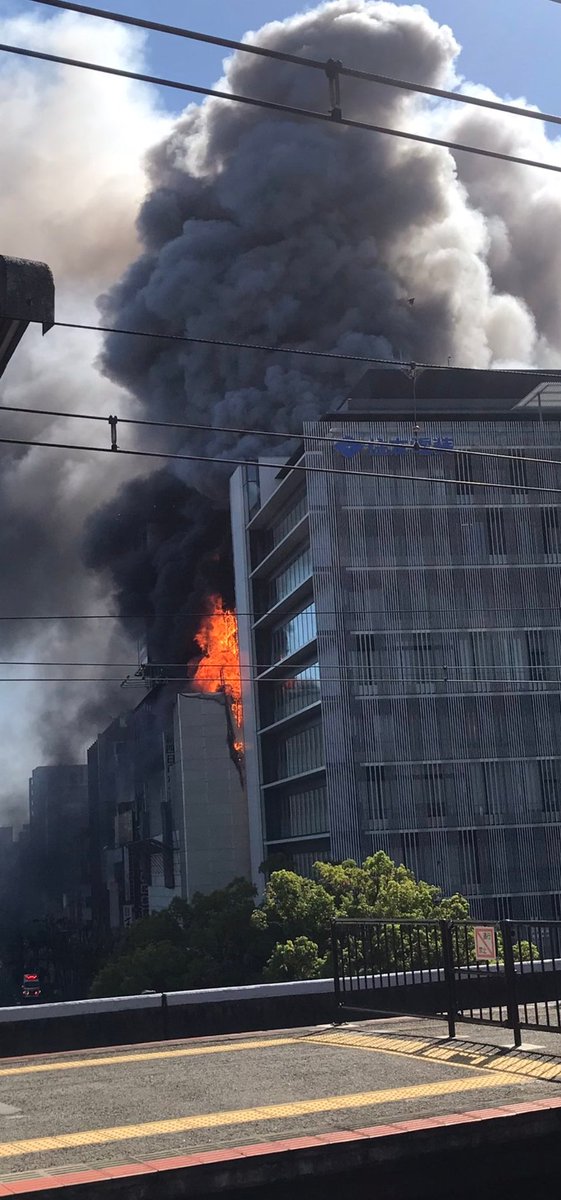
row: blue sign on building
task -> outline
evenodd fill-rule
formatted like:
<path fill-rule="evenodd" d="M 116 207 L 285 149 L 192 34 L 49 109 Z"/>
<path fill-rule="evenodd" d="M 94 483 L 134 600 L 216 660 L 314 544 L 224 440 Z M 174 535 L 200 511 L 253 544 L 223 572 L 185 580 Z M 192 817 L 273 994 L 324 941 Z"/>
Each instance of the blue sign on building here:
<path fill-rule="evenodd" d="M 428 437 L 421 436 L 414 438 L 392 437 L 388 439 L 380 437 L 370 442 L 343 440 L 334 443 L 335 449 L 346 458 L 352 459 L 362 452 L 366 452 L 372 456 L 392 456 L 403 455 L 414 449 L 418 454 L 431 454 L 436 451 L 454 449 L 454 442 L 452 437 L 448 436 Z"/>

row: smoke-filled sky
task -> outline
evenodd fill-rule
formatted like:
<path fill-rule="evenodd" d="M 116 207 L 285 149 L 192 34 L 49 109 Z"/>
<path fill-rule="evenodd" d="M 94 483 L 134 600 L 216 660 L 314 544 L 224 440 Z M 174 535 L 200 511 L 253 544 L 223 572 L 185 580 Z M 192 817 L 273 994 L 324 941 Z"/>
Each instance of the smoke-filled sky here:
<path fill-rule="evenodd" d="M 497 163 L 341 128 L 292 120 L 214 100 L 190 106 L 174 121 L 160 109 L 158 94 L 122 81 L 14 60 L 0 63 L 0 123 L 5 171 L 0 203 L 2 252 L 47 260 L 56 274 L 58 317 L 92 319 L 97 295 L 104 322 L 140 328 L 441 361 L 477 366 L 518 362 L 547 366 L 556 363 L 561 343 L 556 235 L 561 217 L 561 179 L 546 173 Z M 227 478 L 223 468 L 196 468 L 146 479 L 146 466 L 127 461 L 34 450 L 2 455 L 0 485 L 4 517 L 0 537 L 1 613 L 86 613 L 111 609 L 155 611 L 158 653 L 182 653 L 186 631 L 162 616 L 199 605 L 200 580 L 189 590 L 205 545 L 211 553 L 222 540 Z M 360 368 L 271 356 L 112 337 L 96 367 L 97 336 L 53 330 L 45 339 L 28 334 L 0 386 L 2 402 L 86 412 L 144 413 L 154 417 L 287 430 L 328 407 L 361 374 Z M 455 86 L 458 45 L 450 28 L 438 25 L 423 8 L 366 0 L 336 0 L 251 34 L 265 44 L 446 87 Z M 23 795 L 29 770 L 42 761 L 77 756 L 127 697 L 89 685 L 0 685 L 4 737 L 0 748 L 5 813 Z M 344 79 L 344 115 L 561 162 L 560 144 L 537 123 L 446 105 Z M 0 623 L 3 658 L 133 662 L 137 651 L 123 630 L 108 622 Z M 128 65 L 143 62 L 143 39 L 121 28 L 58 14 L 39 21 L 41 44 L 62 53 Z M 221 87 L 308 107 L 326 108 L 326 87 L 322 75 L 239 55 L 227 61 Z M 5 414 L 2 427 L 69 440 L 104 440 L 104 428 L 71 421 L 15 420 Z M 232 452 L 233 439 L 217 434 L 173 438 L 173 446 L 219 456 Z M 37 43 L 37 16 L 1 21 L 2 41 Z M 259 445 L 251 435 L 234 442 L 241 455 L 252 455 Z"/>

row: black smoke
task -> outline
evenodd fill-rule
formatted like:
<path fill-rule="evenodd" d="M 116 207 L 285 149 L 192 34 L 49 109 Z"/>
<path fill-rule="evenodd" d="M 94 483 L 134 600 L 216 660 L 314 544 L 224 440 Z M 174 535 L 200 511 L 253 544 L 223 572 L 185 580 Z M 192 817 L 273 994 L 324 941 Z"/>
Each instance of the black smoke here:
<path fill-rule="evenodd" d="M 531 357 L 540 339 L 528 308 L 528 270 L 500 269 L 491 188 L 485 183 L 505 171 L 476 158 L 462 164 L 470 195 L 458 181 L 456 162 L 449 151 L 209 99 L 188 109 L 148 159 L 150 189 L 137 219 L 143 253 L 99 303 L 104 323 L 140 330 L 413 360 L 484 366 L 522 354 Z M 176 430 L 166 443 L 172 449 L 218 461 L 182 463 L 174 473 L 192 489 L 188 515 L 179 500 L 177 524 L 161 525 L 157 552 L 149 556 L 149 602 L 162 613 L 195 576 L 204 589 L 204 547 L 216 551 L 216 508 L 227 509 L 227 473 L 219 459 L 233 455 L 250 459 L 273 447 L 254 430 L 293 432 L 343 398 L 362 372 L 360 366 L 222 347 L 113 336 L 106 341 L 100 366 L 110 379 L 133 394 L 152 418 L 211 426 L 203 432 Z M 308 13 L 266 26 L 251 39 L 292 54 L 341 59 L 346 64 L 436 86 L 450 86 L 457 47 L 450 29 L 436 24 L 424 9 L 365 0 L 333 0 Z M 122 609 L 143 596 L 143 554 L 129 551 L 124 529 L 150 521 L 151 483 L 129 487 L 126 492 L 127 523 L 120 521 L 121 496 L 96 517 L 97 553 L 87 561 L 111 574 Z M 324 112 L 329 105 L 324 74 L 239 53 L 229 59 L 221 86 L 234 92 Z M 343 115 L 396 128 L 443 128 L 457 117 L 414 94 L 343 78 Z M 515 148 L 519 126 L 493 114 L 499 134 Z M 171 651 L 175 634 L 184 641 L 184 626 L 169 625 L 162 643 Z M 498 200 L 502 225 L 508 225 L 504 187 Z M 220 426 L 241 427 L 242 435 L 220 431 Z M 460 120 L 477 128 L 478 114 Z M 559 184 L 553 207 L 560 213 Z"/>
<path fill-rule="evenodd" d="M 227 513 L 176 476 L 162 469 L 147 479 L 128 482 L 117 499 L 104 506 L 90 518 L 86 528 L 84 553 L 87 567 L 108 574 L 118 608 L 130 637 L 148 646 L 151 662 L 168 667 L 186 665 L 193 652 L 193 639 L 207 610 L 209 596 L 214 593 L 222 595 L 228 605 L 233 605 L 232 574 Z"/>

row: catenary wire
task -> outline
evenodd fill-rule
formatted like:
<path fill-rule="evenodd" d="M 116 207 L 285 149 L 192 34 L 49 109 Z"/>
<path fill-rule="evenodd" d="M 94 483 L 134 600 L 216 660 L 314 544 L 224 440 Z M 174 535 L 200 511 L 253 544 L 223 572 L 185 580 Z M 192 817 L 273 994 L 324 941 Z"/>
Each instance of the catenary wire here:
<path fill-rule="evenodd" d="M 110 75 L 194 94 L 220 99 L 286 115 L 321 121 L 332 126 L 348 128 L 394 137 L 421 144 L 429 145 L 464 153 L 473 154 L 490 159 L 557 173 L 561 173 L 561 164 L 531 159 L 426 135 L 338 116 L 336 121 L 331 114 L 261 99 L 127 70 L 7 44 L 1 42 L 0 51 L 28 58 Z"/>
<path fill-rule="evenodd" d="M 292 433 L 226 425 L 200 425 L 184 421 L 156 421 L 126 416 L 115 416 L 116 425 L 136 425 L 204 433 L 234 433 L 242 437 L 250 433 L 252 437 L 275 438 L 300 442 L 320 442 L 335 446 L 355 439 L 343 437 L 328 437 L 320 433 Z M 399 449 L 400 453 L 421 451 L 428 456 L 444 454 L 453 455 L 470 455 L 479 458 L 497 458 L 510 462 L 538 463 L 546 467 L 561 467 L 561 458 L 542 458 L 535 455 L 513 454 L 500 450 L 473 450 L 472 446 L 417 446 L 412 439 L 410 445 L 377 438 L 374 444 L 383 449 Z M 0 404 L 0 412 L 39 416 L 54 416 L 60 418 L 83 421 L 102 421 L 103 425 L 109 425 L 109 418 L 95 413 L 66 413 L 59 409 L 37 408 L 23 408 L 13 404 Z M 518 486 L 525 491 L 533 488 L 524 484 L 485 484 L 484 480 L 458 480 L 467 484 L 513 488 Z M 353 419 L 351 414 L 333 414 L 333 421 L 339 421 L 343 424 L 363 424 Z M 282 463 L 263 463 L 269 467 L 296 469 L 296 464 Z M 122 454 L 146 454 L 150 451 L 122 450 Z M 307 466 L 305 470 L 329 470 L 333 468 Z M 105 449 L 100 446 L 74 447 L 70 449 Z M 229 462 L 228 458 L 214 457 L 211 462 Z M 29 442 L 28 445 L 59 445 L 55 443 Z M 391 479 L 409 479 L 407 475 L 392 475 Z M 373 472 L 355 472 L 372 477 Z M 422 479 L 421 475 L 416 475 L 415 479 Z M 399 418 L 405 424 L 406 418 Z M 359 437 L 356 444 L 362 444 Z M 175 454 L 168 457 L 180 457 Z M 353 474 L 345 471 L 344 475 Z"/>
<path fill-rule="evenodd" d="M 467 680 L 463 677 L 447 680 L 441 676 L 425 677 L 421 680 L 413 678 L 397 678 L 393 676 L 388 678 L 378 677 L 374 681 L 356 680 L 347 681 L 364 687 L 373 688 L 380 682 L 394 685 L 405 683 L 420 687 L 427 685 L 451 683 L 466 686 L 469 682 L 480 688 L 483 684 L 539 687 L 539 695 L 547 691 L 547 685 L 557 691 L 561 686 L 561 678 L 555 679 L 538 680 L 534 677 L 525 679 L 515 678 L 496 678 Z M 75 677 L 61 676 L 22 676 L 18 677 L 0 676 L 0 683 L 69 683 L 73 684 L 90 683 L 114 683 L 122 686 L 126 684 L 142 688 L 149 682 L 154 685 L 173 683 L 186 684 L 186 675 L 158 677 L 148 680 L 131 676 L 116 676 L 112 677 L 94 676 Z M 293 682 L 292 677 L 277 677 L 266 679 L 257 676 L 241 680 L 242 683 L 275 684 L 282 682 Z M 202 691 L 195 686 L 190 694 L 194 695 L 205 694 L 212 695 L 217 693 Z M 325 682 L 340 682 L 335 679 L 329 679 Z M 223 682 L 217 679 L 216 683 Z"/>
<path fill-rule="evenodd" d="M 375 684 L 380 680 L 423 684 L 429 678 L 437 678 L 443 683 L 458 681 L 493 684 L 496 670 L 506 675 L 511 672 L 513 681 L 527 683 L 550 682 L 539 677 L 538 672 L 561 671 L 561 662 L 544 662 L 535 668 L 530 664 L 517 664 L 477 665 L 442 664 L 437 667 L 432 664 L 407 668 L 387 664 L 381 673 L 375 673 L 372 667 L 343 661 L 336 667 L 319 667 L 313 676 L 302 677 L 297 674 L 266 677 L 263 673 L 272 671 L 275 665 L 246 662 L 234 676 L 237 683 L 278 683 L 280 678 L 284 683 L 301 684 L 305 689 L 309 684 L 338 682 L 342 678 L 356 683 Z M 134 677 L 143 681 L 173 678 L 189 679 L 197 687 L 201 682 L 197 678 L 197 672 L 187 674 L 187 665 L 180 662 L 151 662 L 142 668 L 133 662 L 22 662 L 0 661 L 0 667 L 22 666 L 29 667 L 82 667 L 117 670 L 135 671 Z M 203 683 L 216 683 L 232 688 L 225 676 L 227 668 L 218 674 L 205 674 Z M 181 671 L 180 676 L 153 676 L 152 671 L 164 671 Z M 75 682 L 80 683 L 84 677 L 77 676 Z M 519 671 L 525 671 L 524 676 L 517 676 Z M 197 666 L 204 665 L 204 657 Z"/>
<path fill-rule="evenodd" d="M 374 479 L 387 479 L 419 483 L 423 482 L 458 487 L 458 482 L 471 488 L 477 488 L 538 493 L 542 494 L 561 495 L 561 489 L 538 485 L 479 481 L 475 480 L 458 480 L 446 477 L 402 474 L 398 475 L 391 472 L 350 470 L 341 468 L 294 464 L 290 466 L 276 462 L 260 461 L 259 466 L 279 471 L 283 469 L 300 472 L 343 476 L 348 479 L 355 477 Z M 238 458 L 185 454 L 175 454 L 167 452 L 82 445 L 58 442 L 0 437 L 0 444 L 107 454 L 118 456 L 128 456 L 176 461 L 185 461 L 238 466 L 256 466 L 255 461 Z M 442 452 L 435 449 L 434 454 Z M 459 450 L 451 453 L 463 453 Z"/>
<path fill-rule="evenodd" d="M 153 428 L 178 429 L 194 432 L 222 433 L 278 439 L 282 441 L 293 440 L 303 443 L 310 441 L 336 446 L 342 441 L 366 448 L 373 444 L 382 448 L 399 449 L 400 453 L 421 452 L 425 456 L 444 454 L 463 455 L 552 466 L 561 466 L 561 459 L 539 457 L 518 452 L 514 454 L 503 451 L 479 450 L 462 446 L 453 447 L 416 445 L 414 439 L 408 444 L 377 438 L 375 443 L 360 438 L 348 437 L 344 435 L 334 437 L 319 434 L 282 432 L 271 430 L 181 422 L 165 422 L 149 419 L 120 417 L 116 416 L 109 418 L 99 414 L 90 414 L 31 408 L 0 404 L 0 412 L 10 412 L 25 415 L 37 415 L 100 422 L 107 426 L 111 418 L 119 425 L 129 425 Z M 349 414 L 334 413 L 331 418 L 334 423 L 351 424 L 364 424 Z M 406 418 L 401 416 L 399 420 L 406 424 Z M 277 463 L 278 469 L 282 469 L 283 464 Z M 376 423 L 374 414 L 370 423 Z M 218 458 L 214 461 L 229 461 Z M 517 486 L 525 488 L 524 483 Z M 460 482 L 478 482 L 469 480 Z M 290 469 L 290 464 L 284 464 Z M 310 466 L 307 470 L 315 469 Z"/>
<path fill-rule="evenodd" d="M 88 331 L 150 338 L 178 343 L 189 343 L 265 352 L 286 354 L 317 358 L 322 358 L 382 365 L 407 367 L 407 364 L 395 359 L 388 359 L 335 352 L 314 350 L 291 347 L 277 347 L 264 344 L 257 344 L 225 339 L 196 337 L 185 335 L 156 332 L 150 332 L 75 322 L 54 321 L 54 327 L 84 330 Z M 561 378 L 561 371 L 556 376 L 554 372 L 551 378 Z M 443 366 L 434 369 L 445 369 Z"/>
<path fill-rule="evenodd" d="M 315 615 L 339 615 L 343 610 L 346 615 L 365 615 L 396 616 L 416 614 L 432 614 L 445 617 L 453 614 L 468 615 L 487 612 L 526 613 L 539 613 L 550 612 L 561 613 L 559 606 L 547 605 L 513 606 L 498 606 L 478 605 L 476 601 L 472 607 L 457 607 L 453 609 L 423 608 L 396 608 L 372 609 L 364 607 L 357 609 L 322 609 L 315 607 Z M 77 620 L 146 620 L 182 618 L 206 618 L 211 614 L 206 610 L 131 614 L 127 613 L 71 614 L 0 614 L 0 621 L 54 621 Z M 230 609 L 238 617 L 250 617 L 257 621 L 271 614 L 270 608 L 261 614 L 242 610 Z M 282 617 L 301 615 L 302 608 L 283 610 Z M 535 564 L 525 564 L 531 567 L 550 564 Z M 397 632 L 388 629 L 388 633 Z"/>
<path fill-rule="evenodd" d="M 236 340 L 197 337 L 184 334 L 173 334 L 161 332 L 136 330 L 78 322 L 63 321 L 55 320 L 53 327 L 146 338 L 181 343 L 190 343 L 281 354 L 298 355 L 306 357 L 331 359 L 401 368 L 405 372 L 416 369 L 427 370 L 471 372 L 476 369 L 468 366 L 406 361 L 400 359 L 358 355 L 332 351 L 313 350 L 302 348 L 243 342 Z M 545 382 L 561 382 L 561 369 L 525 368 L 490 367 L 483 370 L 493 374 L 540 375 Z M 395 303 L 404 303 L 398 299 Z"/>
<path fill-rule="evenodd" d="M 338 75 L 450 101 L 472 105 L 520 117 L 539 120 L 543 122 L 561 125 L 561 116 L 537 111 L 488 99 L 447 90 L 346 66 L 337 60 L 324 61 L 256 45 L 202 33 L 181 27 L 152 21 L 118 12 L 70 2 L 70 0 L 31 0 L 31 2 L 59 9 L 144 29 L 228 49 L 268 58 L 286 64 L 319 70 L 324 73 L 331 68 L 336 70 Z"/>

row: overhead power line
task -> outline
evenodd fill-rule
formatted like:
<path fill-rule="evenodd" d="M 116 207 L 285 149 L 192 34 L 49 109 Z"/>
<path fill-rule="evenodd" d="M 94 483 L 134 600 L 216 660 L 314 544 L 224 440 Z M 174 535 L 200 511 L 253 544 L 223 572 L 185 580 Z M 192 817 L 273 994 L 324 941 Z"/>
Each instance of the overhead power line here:
<path fill-rule="evenodd" d="M 179 343 L 197 344 L 272 353 L 290 354 L 305 357 L 330 359 L 390 366 L 400 366 L 405 368 L 409 365 L 400 360 L 350 354 L 340 352 L 313 350 L 301 348 L 258 344 L 227 339 L 197 337 L 185 335 L 143 331 L 81 323 L 54 321 L 54 327 L 78 329 L 109 334 L 116 334 L 148 338 Z M 560 371 L 557 377 L 561 377 Z"/>
<path fill-rule="evenodd" d="M 561 488 L 537 485 L 471 480 L 459 480 L 455 478 L 386 472 L 376 470 L 365 471 L 310 465 L 293 464 L 289 465 L 260 460 L 260 466 L 278 471 L 283 470 L 315 474 L 340 475 L 348 479 L 354 477 L 430 483 L 457 487 L 459 483 L 472 488 L 479 488 L 538 493 L 542 494 L 561 495 Z M 255 461 L 240 458 L 187 454 L 175 454 L 167 452 L 73 444 L 69 443 L 0 437 L 0 444 L 104 454 L 176 461 L 185 461 L 237 466 L 255 466 Z M 454 449 L 451 453 L 465 453 Z M 501 457 L 490 452 L 491 457 Z M 439 454 L 441 450 L 435 450 L 433 454 Z"/>
<path fill-rule="evenodd" d="M 133 687 L 145 690 L 145 681 L 131 677 L 99 677 L 95 676 L 78 678 L 60 677 L 28 676 L 16 678 L 0 676 L 0 684 L 47 684 L 51 683 L 88 684 L 113 683 L 122 687 Z M 466 694 L 465 689 L 468 682 L 475 684 L 479 688 L 484 688 L 487 683 L 502 687 L 506 690 L 511 688 L 530 687 L 536 695 L 559 694 L 561 679 L 536 680 L 532 678 L 524 679 L 494 678 L 487 680 L 450 680 L 451 683 L 461 685 L 462 691 L 458 694 Z M 419 680 L 381 680 L 382 683 L 402 684 L 416 686 L 442 684 L 445 680 L 436 676 Z M 185 685 L 186 681 L 184 676 L 150 680 L 155 684 L 177 683 Z M 277 683 L 290 681 L 279 676 L 269 680 L 256 677 L 255 679 L 241 680 L 246 683 Z M 204 694 L 195 688 L 189 694 L 194 696 Z M 387 694 L 382 691 L 378 698 L 383 699 Z M 369 695 L 377 699 L 373 688 Z M 406 693 L 411 696 L 418 693 Z"/>
<path fill-rule="evenodd" d="M 194 31 L 183 27 L 160 23 L 110 10 L 70 2 L 66 0 L 31 0 L 38 4 L 123 24 L 236 51 L 267 58 L 286 64 L 318 70 L 328 75 L 336 71 L 337 75 L 441 99 L 475 106 L 525 118 L 561 125 L 561 116 L 537 111 L 484 98 L 460 93 L 346 66 L 338 60 L 320 60 L 246 42 L 242 42 Z"/>
<path fill-rule="evenodd" d="M 341 352 L 314 350 L 289 346 L 278 346 L 225 339 L 196 337 L 183 334 L 174 334 L 152 331 L 146 331 L 76 322 L 55 321 L 53 327 L 63 328 L 108 334 L 115 334 L 181 343 L 206 345 L 271 353 L 287 354 L 315 358 L 322 358 L 395 367 L 407 372 L 416 369 L 428 370 L 470 372 L 478 368 L 459 365 L 442 364 L 353 354 Z M 484 369 L 494 374 L 539 375 L 546 381 L 554 382 L 561 380 L 561 369 L 491 367 Z"/>
<path fill-rule="evenodd" d="M 154 428 L 179 429 L 191 432 L 221 433 L 245 436 L 261 437 L 265 439 L 294 440 L 303 444 L 313 442 L 335 446 L 347 440 L 344 435 L 338 436 L 270 430 L 248 427 L 236 427 L 176 421 L 160 421 L 149 419 L 112 416 L 107 417 L 99 414 L 67 412 L 63 410 L 50 410 L 0 404 L 0 412 L 10 412 L 25 415 L 38 415 L 59 418 L 101 422 L 105 425 L 109 424 L 115 432 L 119 424 Z M 417 453 L 422 450 L 423 456 L 454 455 L 465 455 L 478 458 L 561 467 L 561 459 L 549 458 L 505 451 L 479 450 L 469 447 L 423 446 L 417 443 L 416 434 L 408 445 L 377 438 L 375 444 L 382 449 L 399 449 L 400 453 Z M 363 424 L 363 421 L 353 421 L 352 413 L 334 413 L 331 418 L 334 422 Z M 358 437 L 351 439 L 357 447 L 368 447 L 373 443 Z M 533 490 L 524 484 L 497 484 L 496 486 L 518 487 L 524 490 Z M 310 466 L 303 468 L 309 471 L 317 470 L 326 471 L 335 469 Z M 231 460 L 216 457 L 208 461 L 227 462 Z M 125 450 L 121 452 L 143 454 L 149 452 Z M 117 442 L 110 449 L 120 452 Z M 262 465 L 274 465 L 281 470 L 283 463 Z M 28 442 L 29 445 L 44 445 L 39 442 Z M 370 476 L 374 472 L 355 472 Z M 469 482 L 473 481 L 454 480 L 449 482 Z M 290 466 L 286 464 L 288 469 L 302 469 Z M 392 478 L 407 478 L 403 476 L 392 476 Z M 374 415 L 371 422 L 376 423 Z M 401 418 L 405 424 L 407 418 Z"/>
<path fill-rule="evenodd" d="M 220 99 L 286 115 L 321 121 L 327 124 L 400 138 L 408 141 L 476 155 L 494 160 L 561 173 L 561 165 L 508 154 L 503 152 L 437 138 L 422 134 L 346 118 L 339 114 L 322 112 L 210 88 L 123 69 L 12 45 L 0 43 L 0 51 L 33 59 L 105 74 L 199 95 Z"/>
<path fill-rule="evenodd" d="M 324 609 L 314 606 L 315 615 L 340 615 L 342 611 L 347 616 L 374 616 L 435 615 L 441 617 L 457 615 L 477 615 L 483 613 L 522 613 L 527 614 L 553 612 L 559 615 L 561 622 L 561 611 L 558 606 L 548 605 L 509 606 L 497 606 L 479 605 L 476 601 L 473 607 L 459 605 L 452 609 L 426 608 L 417 607 L 372 609 L 365 607 L 358 609 Z M 190 618 L 204 619 L 209 617 L 209 610 L 146 613 L 50 614 L 0 614 L 0 621 L 35 621 L 112 620 L 123 621 L 127 620 L 152 621 L 161 619 Z M 270 608 L 262 614 L 234 609 L 235 617 L 250 617 L 257 621 L 271 613 Z M 283 610 L 283 617 L 300 616 L 302 608 Z M 464 566 L 442 564 L 441 568 L 431 566 L 431 570 L 445 569 L 458 570 Z M 375 631 L 392 636 L 401 631 L 391 630 Z M 408 566 L 409 570 L 418 569 L 422 571 L 423 567 L 420 563 L 418 567 Z M 538 563 L 527 564 L 527 569 L 534 569 Z M 474 564 L 478 570 L 483 564 Z M 497 627 L 493 627 L 490 632 L 496 631 Z"/>
<path fill-rule="evenodd" d="M 464 675 L 471 679 L 492 678 L 492 672 L 515 673 L 523 672 L 536 680 L 539 672 L 556 670 L 561 671 L 561 662 L 543 663 L 534 668 L 531 663 L 507 664 L 468 664 L 444 663 L 436 665 L 428 663 L 410 667 L 397 664 L 386 664 L 378 674 L 369 664 L 343 662 L 335 667 L 314 664 L 315 674 L 307 676 L 286 675 L 286 667 L 282 677 L 305 688 L 311 684 L 342 677 L 354 678 L 365 683 L 371 683 L 378 679 L 404 679 L 422 682 L 426 673 L 439 674 L 440 678 Z M 137 677 L 150 680 L 160 678 L 152 675 L 153 671 L 181 672 L 180 678 L 188 678 L 197 686 L 196 674 L 187 675 L 195 660 L 189 663 L 149 663 L 142 669 L 135 663 L 105 662 L 56 661 L 0 660 L 0 668 L 18 666 L 52 668 L 75 668 L 133 670 L 138 672 Z M 239 675 L 240 679 L 260 678 L 260 672 L 270 672 L 276 664 L 250 662 L 241 663 Z M 204 682 L 217 682 L 229 686 L 222 671 L 215 667 L 217 674 L 209 675 L 205 673 Z M 205 655 L 199 661 L 204 664 Z"/>

